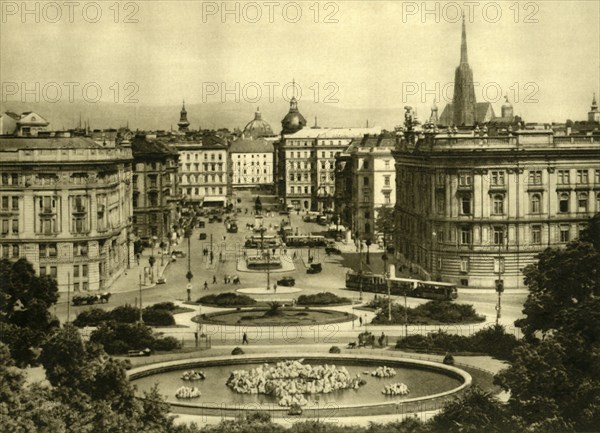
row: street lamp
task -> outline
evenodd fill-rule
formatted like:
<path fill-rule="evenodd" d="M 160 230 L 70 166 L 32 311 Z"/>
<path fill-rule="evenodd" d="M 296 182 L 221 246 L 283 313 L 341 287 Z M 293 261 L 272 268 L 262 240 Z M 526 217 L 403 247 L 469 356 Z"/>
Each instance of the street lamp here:
<path fill-rule="evenodd" d="M 392 323 L 391 322 L 391 290 L 388 272 L 387 262 L 388 258 L 387 254 L 385 252 L 382 256 L 382 260 L 384 264 L 384 274 L 383 272 L 384 281 L 387 287 L 388 303 L 388 322 Z"/>
<path fill-rule="evenodd" d="M 193 275 L 191 271 L 191 250 L 190 245 L 192 233 L 192 229 L 191 227 L 187 227 L 185 233 L 185 237 L 187 238 L 188 250 L 188 267 L 186 275 L 186 279 L 188 280 L 187 291 L 187 299 L 189 303 L 191 300 L 191 281 L 193 277 Z"/>
<path fill-rule="evenodd" d="M 501 317 L 501 296 L 504 290 L 504 283 L 502 278 L 503 268 L 503 262 L 501 252 L 501 244 L 499 245 L 498 260 L 498 278 L 495 282 L 495 289 L 498 294 L 498 299 L 496 307 L 495 306 L 496 312 L 496 326 L 500 325 L 498 324 Z"/>

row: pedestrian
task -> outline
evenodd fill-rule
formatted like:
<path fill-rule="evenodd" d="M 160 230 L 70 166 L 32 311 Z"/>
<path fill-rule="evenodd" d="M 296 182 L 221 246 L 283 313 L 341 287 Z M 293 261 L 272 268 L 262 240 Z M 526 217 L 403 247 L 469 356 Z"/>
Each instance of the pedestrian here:
<path fill-rule="evenodd" d="M 274 293 L 276 293 L 277 287 L 277 283 L 274 283 Z"/>
<path fill-rule="evenodd" d="M 275 256 L 276 250 L 276 248 L 272 248 L 272 255 Z"/>
<path fill-rule="evenodd" d="M 208 290 L 208 284 L 206 280 L 204 283 L 204 290 Z"/>
<path fill-rule="evenodd" d="M 223 235 L 223 239 L 225 242 L 226 239 L 226 235 Z"/>
<path fill-rule="evenodd" d="M 210 253 L 210 264 L 214 263 L 213 262 L 214 256 L 212 250 Z"/>
<path fill-rule="evenodd" d="M 219 255 L 219 261 L 222 262 L 223 261 L 222 258 L 222 252 L 220 252 Z"/>
<path fill-rule="evenodd" d="M 216 284 L 217 283 L 217 279 L 215 274 L 213 277 L 213 284 Z"/>
<path fill-rule="evenodd" d="M 243 332 L 245 333 L 243 333 L 242 344 L 249 344 L 248 340 L 247 333 Z"/>
<path fill-rule="evenodd" d="M 363 325 L 363 321 L 362 317 L 359 316 L 359 326 L 362 326 Z"/>
<path fill-rule="evenodd" d="M 224 279 L 224 284 L 227 284 L 227 277 L 225 274 Z"/>

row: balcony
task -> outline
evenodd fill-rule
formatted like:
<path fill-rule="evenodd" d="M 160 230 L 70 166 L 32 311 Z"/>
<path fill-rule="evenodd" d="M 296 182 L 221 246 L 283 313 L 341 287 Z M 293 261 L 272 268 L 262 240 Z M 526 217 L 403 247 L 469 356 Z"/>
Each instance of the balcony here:
<path fill-rule="evenodd" d="M 87 212 L 85 206 L 76 206 L 72 209 L 72 213 L 75 214 L 80 214 L 78 215 L 84 214 Z"/>
<path fill-rule="evenodd" d="M 54 209 L 51 207 L 42 207 L 40 210 L 40 214 L 50 215 L 55 213 Z"/>

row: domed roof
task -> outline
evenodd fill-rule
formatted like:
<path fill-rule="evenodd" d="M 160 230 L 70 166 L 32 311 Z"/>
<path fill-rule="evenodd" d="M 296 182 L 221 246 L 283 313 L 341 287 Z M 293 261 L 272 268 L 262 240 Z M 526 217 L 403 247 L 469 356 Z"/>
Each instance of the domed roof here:
<path fill-rule="evenodd" d="M 282 121 L 282 133 L 287 134 L 296 132 L 302 129 L 306 124 L 306 120 L 298 110 L 297 105 L 297 101 L 294 96 L 290 101 L 290 109 Z"/>
<path fill-rule="evenodd" d="M 243 131 L 243 135 L 246 137 L 252 138 L 254 139 L 266 136 L 270 136 L 274 135 L 273 131 L 271 127 L 266 121 L 262 120 L 262 116 L 258 107 L 254 119 L 246 125 Z"/>

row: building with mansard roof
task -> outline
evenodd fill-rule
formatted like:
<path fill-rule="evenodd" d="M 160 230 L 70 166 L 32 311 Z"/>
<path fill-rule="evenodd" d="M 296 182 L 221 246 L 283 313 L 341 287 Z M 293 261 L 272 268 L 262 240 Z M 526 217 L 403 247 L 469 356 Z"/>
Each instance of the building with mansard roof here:
<path fill-rule="evenodd" d="M 86 137 L 74 137 L 67 133 L 55 133 L 51 137 L 0 137 L 0 256 L 12 260 L 25 257 L 40 275 L 47 275 L 56 279 L 60 291 L 84 292 L 89 291 L 108 290 L 113 282 L 132 264 L 133 245 L 130 233 L 132 210 L 131 168 L 132 158 L 131 147 L 119 144 L 103 146 Z"/>
<path fill-rule="evenodd" d="M 465 287 L 492 288 L 500 279 L 506 288 L 523 288 L 523 268 L 535 262 L 535 255 L 549 247 L 559 247 L 576 238 L 590 217 L 600 211 L 600 134 L 557 136 L 552 129 L 522 129 L 500 135 L 488 135 L 487 128 L 459 132 L 455 130 L 441 132 L 432 126 L 419 134 L 406 125 L 400 144 L 393 153 L 396 163 L 396 225 L 395 246 L 399 261 L 420 274 L 422 278 L 453 282 Z"/>

